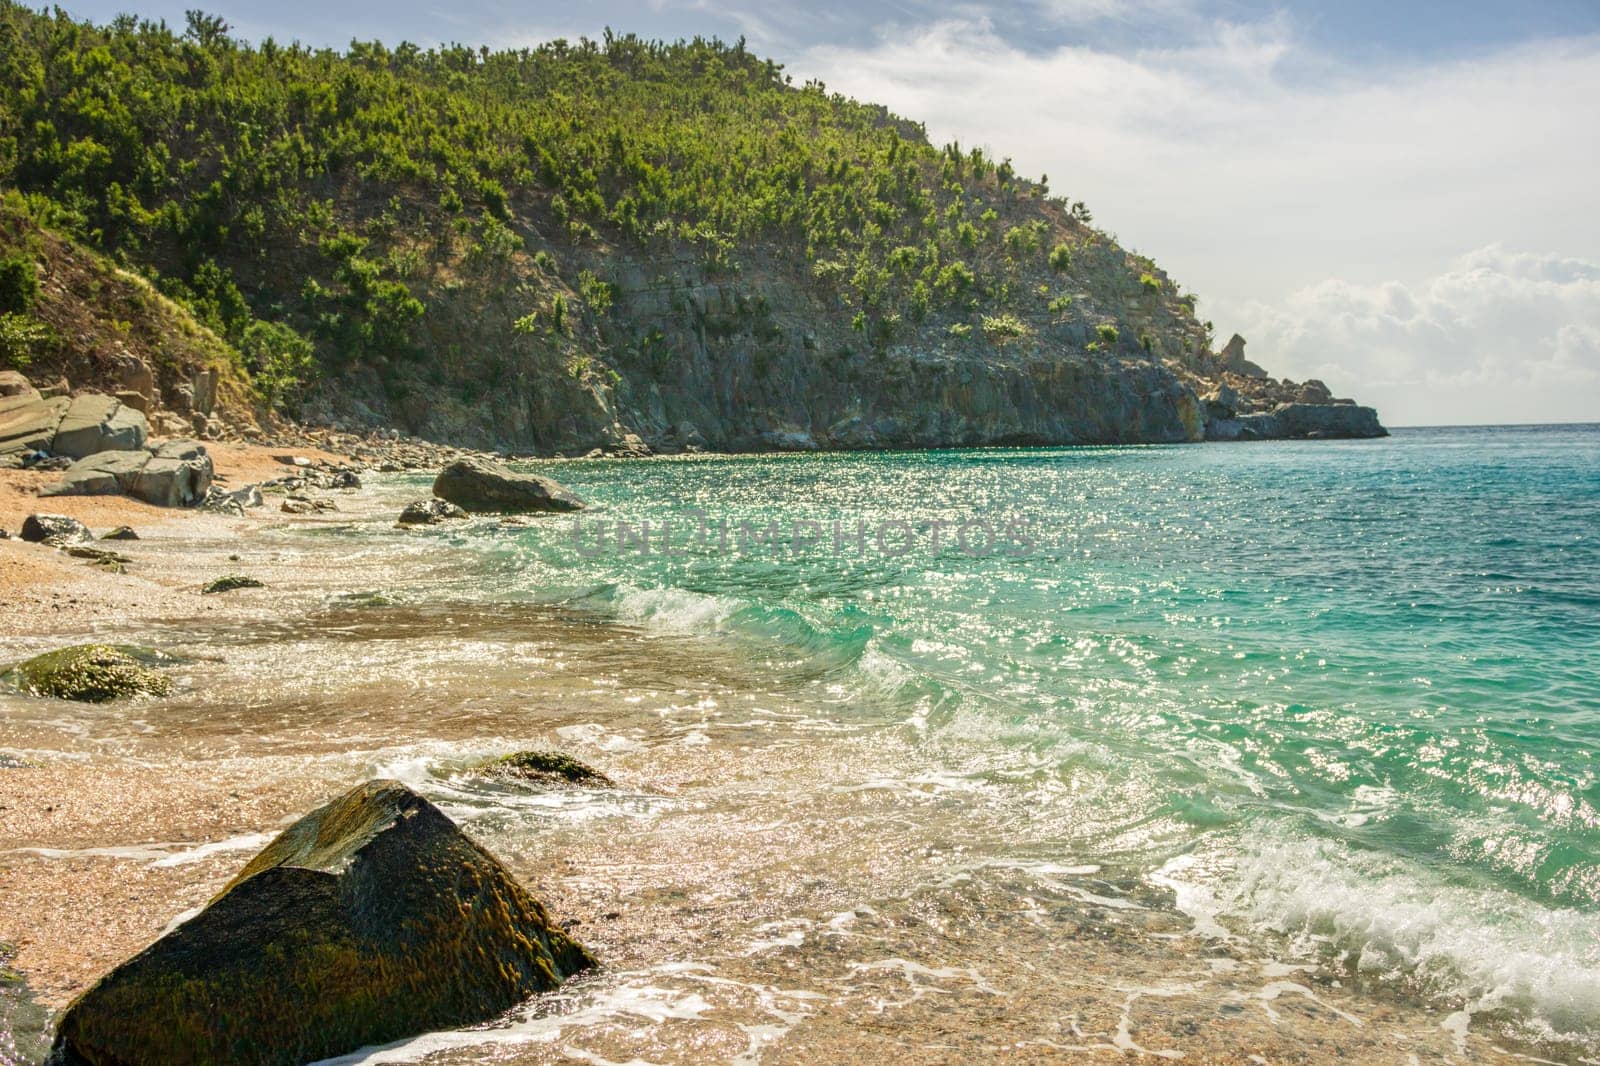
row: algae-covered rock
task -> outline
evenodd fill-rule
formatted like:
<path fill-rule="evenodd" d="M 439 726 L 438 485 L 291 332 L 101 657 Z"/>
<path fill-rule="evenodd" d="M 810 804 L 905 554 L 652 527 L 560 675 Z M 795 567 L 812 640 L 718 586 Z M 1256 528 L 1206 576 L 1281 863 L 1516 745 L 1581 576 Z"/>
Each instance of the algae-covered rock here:
<path fill-rule="evenodd" d="M 546 785 L 610 786 L 614 783 L 603 773 L 566 754 L 552 751 L 535 750 L 515 753 L 494 759 L 475 768 L 476 772 L 493 776 L 511 777 Z"/>
<path fill-rule="evenodd" d="M 244 575 L 235 574 L 222 576 L 206 584 L 201 590 L 202 594 L 214 594 L 247 588 L 261 588 L 265 587 L 264 583 L 255 578 Z"/>
<path fill-rule="evenodd" d="M 102 702 L 127 696 L 168 694 L 172 682 L 150 666 L 172 660 L 158 651 L 126 645 L 88 644 L 73 646 L 42 654 L 18 664 L 0 674 L 0 682 L 32 695 L 88 702 Z"/>
<path fill-rule="evenodd" d="M 119 525 L 101 536 L 100 540 L 111 540 L 124 541 L 141 539 L 137 533 L 132 527 L 125 525 Z"/>
<path fill-rule="evenodd" d="M 304 1063 L 420 1032 L 479 1023 L 594 964 L 587 952 L 552 924 L 543 906 L 437 808 L 396 781 L 364 783 L 295 823 L 252 860 L 206 909 L 106 976 L 65 1010 L 57 1033 L 53 1062 L 97 1064 Z"/>

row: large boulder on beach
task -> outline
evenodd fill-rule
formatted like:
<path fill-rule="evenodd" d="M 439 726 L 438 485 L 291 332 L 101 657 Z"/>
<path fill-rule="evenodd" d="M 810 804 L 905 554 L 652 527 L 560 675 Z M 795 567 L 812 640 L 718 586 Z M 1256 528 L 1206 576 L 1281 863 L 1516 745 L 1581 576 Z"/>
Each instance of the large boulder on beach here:
<path fill-rule="evenodd" d="M 505 466 L 482 459 L 461 459 L 447 465 L 437 477 L 433 486 L 434 495 L 472 512 L 514 513 L 547 511 L 567 512 L 581 510 L 585 505 L 581 499 L 554 481 L 537 475 L 514 472 Z"/>
<path fill-rule="evenodd" d="M 30 388 L 27 392 L 0 397 L 0 468 L 19 468 L 28 457 L 38 453 L 49 453 L 55 437 L 56 430 L 71 404 L 70 399 L 65 397 L 46 399 Z"/>
<path fill-rule="evenodd" d="M 112 495 L 125 494 L 155 505 L 169 507 L 188 506 L 205 500 L 214 475 L 213 463 L 202 444 L 188 440 L 165 441 L 149 451 L 105 451 L 77 460 L 64 472 L 62 481 L 41 491 L 40 496 Z"/>
<path fill-rule="evenodd" d="M 107 451 L 141 451 L 150 432 L 145 413 L 111 396 L 91 392 L 75 397 L 45 395 L 29 386 L 20 389 L 14 381 L 6 387 L 14 389 L 9 395 L 0 395 L 0 467 L 21 465 L 28 456 L 38 453 L 75 459 Z"/>
<path fill-rule="evenodd" d="M 299 820 L 259 853 L 204 910 L 107 975 L 65 1010 L 51 1057 L 59 1064 L 215 1063 L 298 1064 L 390 1042 L 415 1033 L 481 1023 L 594 963 L 588 953 L 553 925 L 544 907 L 436 807 L 397 781 L 378 780 L 361 785 Z"/>
<path fill-rule="evenodd" d="M 0 673 L 0 683 L 31 695 L 84 702 L 100 702 L 140 695 L 166 695 L 171 689 L 171 680 L 151 667 L 173 661 L 171 657 L 150 649 L 126 645 L 88 644 L 63 648 L 28 659 Z"/>

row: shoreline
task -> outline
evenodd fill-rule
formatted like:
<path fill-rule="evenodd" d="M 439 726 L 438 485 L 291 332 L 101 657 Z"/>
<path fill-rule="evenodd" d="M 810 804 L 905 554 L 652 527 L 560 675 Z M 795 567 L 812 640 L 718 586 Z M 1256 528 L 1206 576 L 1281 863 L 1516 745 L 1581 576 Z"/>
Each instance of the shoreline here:
<path fill-rule="evenodd" d="M 455 787 L 444 768 L 472 755 L 510 750 L 533 734 L 575 750 L 630 785 L 626 803 L 642 808 L 703 804 L 710 813 L 648 864 L 600 821 L 553 825 L 529 844 L 488 818 L 467 823 L 602 961 L 602 972 L 573 989 L 663 985 L 742 923 L 775 924 L 753 954 L 722 963 L 756 989 L 803 977 L 868 989 L 901 1024 L 931 1034 L 915 1061 L 948 1061 L 941 1040 L 963 1040 L 978 1017 L 1059 1019 L 1069 1003 L 1074 1021 L 1050 1036 L 966 1048 L 1014 1062 L 1055 1061 L 1073 1054 L 1181 1051 L 1209 1062 L 1340 1054 L 1352 1061 L 1391 1061 L 1396 1054 L 1512 1061 L 1535 1050 L 1440 1026 L 1441 1015 L 1392 988 L 1362 994 L 1336 972 L 1278 960 L 1253 941 L 1206 935 L 1162 889 L 1098 869 L 1013 868 L 1000 858 L 941 856 L 932 881 L 904 884 L 889 870 L 859 875 L 861 884 L 795 881 L 784 869 L 827 871 L 831 858 L 869 847 L 824 807 L 791 809 L 772 781 L 872 780 L 880 762 L 905 763 L 912 740 L 839 735 L 829 767 L 794 766 L 792 753 L 761 736 L 683 748 L 684 731 L 627 708 L 639 693 L 684 689 L 687 704 L 719 669 L 689 637 L 659 643 L 683 658 L 666 678 L 636 660 L 636 641 L 549 608 L 386 610 L 372 623 L 358 609 L 330 606 L 331 583 L 318 572 L 345 555 L 340 540 L 286 545 L 283 534 L 392 513 L 397 491 L 369 486 L 338 498 L 350 509 L 325 517 L 258 512 L 244 519 L 162 510 L 123 500 L 56 498 L 40 509 L 72 514 L 67 505 L 128 504 L 127 509 L 85 510 L 96 530 L 126 522 L 151 536 L 127 546 L 136 563 L 127 575 L 108 575 L 42 546 L 0 541 L 0 558 L 40 567 L 23 603 L 0 632 L 42 650 L 58 634 L 96 634 L 156 625 L 160 644 L 192 640 L 206 657 L 229 647 L 249 650 L 237 665 L 200 658 L 194 683 L 167 706 L 109 704 L 110 713 L 148 720 L 140 731 L 112 740 L 93 726 L 105 710 L 75 706 L 0 727 L 0 749 L 22 750 L 30 767 L 0 771 L 0 837 L 15 842 L 0 859 L 0 941 L 17 942 L 16 967 L 40 1003 L 53 1010 L 210 895 L 278 828 L 356 780 L 405 768 L 436 788 Z M 373 677 L 325 677 L 304 661 L 276 676 L 260 669 L 277 655 L 316 649 L 305 626 L 340 635 L 373 625 L 394 645 L 425 633 L 435 650 L 488 642 L 488 659 L 426 669 L 437 694 L 420 694 L 403 678 L 368 693 Z M 806 1041 L 774 1047 L 771 1061 L 813 1061 L 862 1053 L 861 1013 L 779 999 Z M 199 598 L 196 587 L 228 553 L 269 583 L 261 594 Z M 1045 983 L 990 956 L 995 931 L 1062 967 Z M 887 954 L 859 970 L 842 967 L 836 951 L 845 932 L 882 941 Z M 930 920 L 950 927 L 949 958 L 928 958 L 910 933 Z M 245 469 L 280 474 L 286 467 L 259 456 L 218 467 L 241 485 Z M 746 1036 L 734 1025 L 707 1045 L 710 1057 L 734 1058 Z M 338 585 L 354 593 L 372 584 L 378 563 L 352 564 Z M 631 1046 L 619 1032 L 593 1033 L 595 1052 L 625 1058 Z M 255 727 L 249 708 L 297 716 L 293 729 Z M 449 549 L 431 543 L 417 566 L 448 566 Z M 495 666 L 499 687 L 476 679 L 508 647 L 519 657 Z M 53 605 L 50 596 L 86 598 L 98 591 L 109 603 Z M 939 885 L 951 876 L 971 881 L 953 902 Z M 725 851 L 729 833 L 749 841 L 745 857 Z M 873 906 L 852 905 L 852 892 L 866 887 Z"/>

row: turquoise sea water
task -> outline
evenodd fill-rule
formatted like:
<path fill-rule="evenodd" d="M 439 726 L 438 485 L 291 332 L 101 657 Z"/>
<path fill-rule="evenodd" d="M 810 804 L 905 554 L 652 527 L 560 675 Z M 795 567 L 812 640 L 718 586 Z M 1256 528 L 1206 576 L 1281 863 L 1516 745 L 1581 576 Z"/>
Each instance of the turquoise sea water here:
<path fill-rule="evenodd" d="M 1271 931 L 1351 968 L 1478 1011 L 1503 1011 L 1541 1032 L 1592 1039 L 1600 1012 L 1600 426 L 1403 430 L 1387 441 L 1256 445 L 722 458 L 563 464 L 552 472 L 596 504 L 579 522 L 563 517 L 488 538 L 457 535 L 481 557 L 463 578 L 507 597 L 558 603 L 614 621 L 701 638 L 736 656 L 793 701 L 826 704 L 848 722 L 915 732 L 934 771 L 985 772 L 997 781 L 1046 775 L 1074 794 L 1091 793 L 1098 815 L 1061 845 L 1168 886 L 1203 927 Z M 1021 536 L 987 551 L 983 523 Z M 647 552 L 632 533 L 650 522 Z M 776 539 L 751 542 L 742 523 Z"/>

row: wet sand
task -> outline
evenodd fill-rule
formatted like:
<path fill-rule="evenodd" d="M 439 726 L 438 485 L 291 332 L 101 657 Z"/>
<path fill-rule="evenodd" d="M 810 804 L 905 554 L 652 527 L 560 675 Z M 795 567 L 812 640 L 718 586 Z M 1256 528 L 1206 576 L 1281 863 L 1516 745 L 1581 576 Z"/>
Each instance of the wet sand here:
<path fill-rule="evenodd" d="M 917 730 L 868 727 L 845 704 L 798 706 L 732 656 L 690 638 L 649 634 L 534 605 L 457 602 L 448 595 L 453 554 L 446 534 L 357 536 L 348 527 L 383 531 L 414 486 L 375 479 L 378 487 L 336 496 L 340 513 L 301 519 L 267 508 L 242 519 L 185 516 L 123 546 L 134 561 L 127 576 L 85 570 L 48 549 L 0 542 L 22 575 L 10 590 L 41 597 L 5 623 L 3 661 L 89 636 L 148 643 L 187 656 L 171 698 L 92 707 L 0 695 L 0 754 L 24 765 L 0 769 L 0 934 L 35 997 L 53 1011 L 209 897 L 281 826 L 338 792 L 372 776 L 398 777 L 429 797 L 499 856 L 603 962 L 601 970 L 481 1031 L 436 1034 L 354 1061 L 505 1062 L 1048 1062 L 1153 1057 L 1203 1063 L 1577 1060 L 1570 1050 L 1511 1045 L 1481 1018 L 1466 1032 L 1449 1012 L 1329 964 L 1284 963 L 1271 945 L 1216 927 L 1197 929 L 1162 887 L 1121 875 L 1102 854 L 1062 854 L 1057 841 L 1094 834 L 1096 799 L 1051 780 L 998 781 L 962 759 L 960 737 L 935 742 Z M 559 747 L 607 771 L 621 788 L 543 793 L 462 773 L 477 758 L 532 747 Z M 200 598 L 197 584 L 228 569 L 259 575 L 269 588 Z M 941 744 L 945 772 L 929 772 L 928 746 Z"/>

